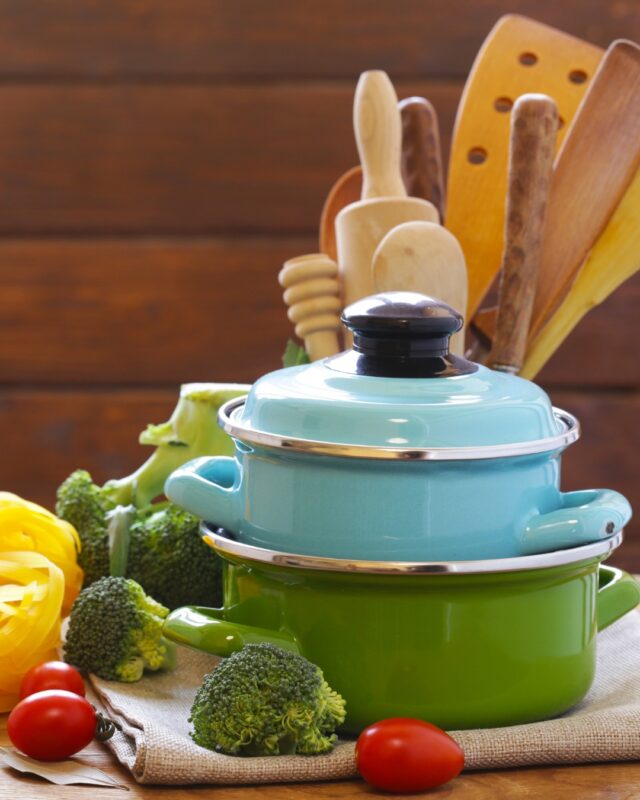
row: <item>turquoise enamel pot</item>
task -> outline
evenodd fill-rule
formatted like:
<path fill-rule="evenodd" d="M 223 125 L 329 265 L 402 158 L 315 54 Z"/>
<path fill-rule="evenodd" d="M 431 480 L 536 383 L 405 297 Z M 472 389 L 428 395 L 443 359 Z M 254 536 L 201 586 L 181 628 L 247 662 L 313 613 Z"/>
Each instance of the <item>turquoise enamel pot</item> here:
<path fill-rule="evenodd" d="M 327 557 L 378 560 L 433 561 L 506 558 L 582 545 L 616 535 L 631 517 L 629 502 L 617 492 L 602 488 L 566 493 L 560 489 L 561 453 L 579 437 L 579 422 L 569 413 L 552 407 L 547 395 L 531 382 L 457 358 L 448 352 L 448 338 L 463 322 L 453 309 L 422 295 L 389 292 L 357 303 L 346 310 L 343 319 L 354 335 L 353 349 L 321 362 L 277 371 L 257 380 L 246 399 L 233 400 L 220 410 L 220 423 L 236 444 L 235 458 L 217 457 L 194 460 L 170 475 L 164 491 L 179 506 L 234 533 L 241 542 L 266 548 Z"/>
<path fill-rule="evenodd" d="M 419 717 L 447 729 L 491 727 L 531 722 L 557 716 L 582 700 L 594 679 L 597 632 L 638 605 L 640 589 L 634 579 L 617 569 L 601 566 L 601 561 L 621 542 L 621 533 L 607 541 L 565 551 L 503 560 L 438 564 L 359 562 L 291 555 L 252 547 L 208 530 L 207 538 L 224 559 L 224 606 L 220 609 L 186 607 L 172 612 L 165 623 L 164 635 L 178 643 L 225 657 L 248 643 L 268 641 L 300 653 L 321 667 L 330 685 L 344 696 L 348 710 L 344 731 L 355 735 L 374 721 L 393 716 Z"/>

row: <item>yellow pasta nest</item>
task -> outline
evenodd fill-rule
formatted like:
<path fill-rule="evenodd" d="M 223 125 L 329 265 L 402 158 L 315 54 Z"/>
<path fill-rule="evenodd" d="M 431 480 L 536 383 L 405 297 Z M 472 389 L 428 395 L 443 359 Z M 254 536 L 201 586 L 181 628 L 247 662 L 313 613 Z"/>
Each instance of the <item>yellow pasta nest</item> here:
<path fill-rule="evenodd" d="M 60 641 L 61 616 L 69 611 L 81 588 L 83 575 L 77 564 L 77 556 L 80 546 L 78 534 L 73 527 L 41 507 L 10 493 L 0 492 L 0 712 L 8 710 L 16 703 L 21 678 L 30 668 L 44 661 L 57 658 L 57 647 Z"/>

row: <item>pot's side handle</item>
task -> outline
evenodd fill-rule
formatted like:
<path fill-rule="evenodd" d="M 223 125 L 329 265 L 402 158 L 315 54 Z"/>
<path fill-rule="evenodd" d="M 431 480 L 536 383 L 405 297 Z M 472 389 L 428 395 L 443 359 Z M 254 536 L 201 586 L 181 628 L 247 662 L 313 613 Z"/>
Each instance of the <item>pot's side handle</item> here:
<path fill-rule="evenodd" d="M 165 483 L 165 494 L 173 503 L 203 520 L 221 526 L 230 531 L 237 532 L 240 524 L 242 470 L 236 459 L 222 456 L 198 458 L 188 462 L 173 472 Z"/>
<path fill-rule="evenodd" d="M 605 489 L 597 489 L 562 493 L 562 507 L 549 513 L 536 515 L 530 519 L 524 531 L 521 546 L 523 555 L 549 552 L 554 550 L 575 547 L 599 541 L 618 533 L 631 518 L 631 507 L 626 498 L 616 491 Z"/>
<path fill-rule="evenodd" d="M 189 606 L 174 610 L 164 621 L 163 636 L 170 641 L 218 656 L 227 657 L 239 650 L 247 644 L 254 644 L 267 642 L 288 650 L 299 653 L 294 637 L 286 632 L 265 629 L 227 621 L 223 618 L 224 613 L 222 609 Z"/>
<path fill-rule="evenodd" d="M 633 609 L 640 603 L 640 584 L 631 575 L 617 568 L 601 565 L 599 569 L 599 588 L 597 596 L 597 623 L 598 631 L 602 630 Z"/>

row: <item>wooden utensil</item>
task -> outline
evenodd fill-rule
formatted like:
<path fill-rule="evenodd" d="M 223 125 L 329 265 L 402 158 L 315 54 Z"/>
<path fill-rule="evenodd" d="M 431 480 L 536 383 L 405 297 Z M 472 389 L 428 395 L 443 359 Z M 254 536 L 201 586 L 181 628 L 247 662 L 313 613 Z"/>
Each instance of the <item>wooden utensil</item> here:
<path fill-rule="evenodd" d="M 335 260 L 337 256 L 335 225 L 335 219 L 338 213 L 346 206 L 359 200 L 362 193 L 362 170 L 360 166 L 355 166 L 343 173 L 333 185 L 324 203 L 321 215 L 319 231 L 319 241 L 320 251 L 327 254 L 331 258 Z"/>
<path fill-rule="evenodd" d="M 284 265 L 278 276 L 280 285 L 286 289 L 283 296 L 288 309 L 288 317 L 295 325 L 295 334 L 304 340 L 307 353 L 312 361 L 337 353 L 341 350 L 338 333 L 341 327 L 340 318 L 341 305 L 339 284 L 337 279 L 338 269 L 337 264 L 324 253 L 304 255 L 288 260 Z"/>
<path fill-rule="evenodd" d="M 526 350 L 529 327 L 535 294 L 545 223 L 545 215 L 551 179 L 559 114 L 555 102 L 546 95 L 525 94 L 515 102 L 511 116 L 511 133 L 509 159 L 504 252 L 502 261 L 495 337 L 489 360 L 491 368 L 515 374 L 521 369 Z"/>
<path fill-rule="evenodd" d="M 435 110 L 429 101 L 420 97 L 412 97 L 399 102 L 402 122 L 402 176 L 408 195 L 428 200 L 437 207 L 442 221 L 444 201 L 444 185 L 438 121 Z M 343 207 L 360 199 L 362 192 L 362 170 L 359 165 L 348 170 L 335 182 L 326 199 L 322 210 L 319 233 L 320 250 L 333 259 L 337 258 L 335 231 L 335 218 Z"/>
<path fill-rule="evenodd" d="M 422 199 L 407 197 L 400 171 L 401 126 L 395 91 L 386 73 L 378 70 L 362 73 L 357 87 L 354 104 L 354 127 L 363 173 L 362 199 L 343 208 L 335 219 L 338 259 L 344 300 L 347 305 L 373 292 L 371 261 L 375 249 L 388 230 L 403 222 L 415 220 L 438 222 L 438 212 L 432 204 Z"/>
<path fill-rule="evenodd" d="M 556 101 L 562 126 L 557 139 L 560 144 L 603 54 L 603 50 L 547 26 L 517 15 L 508 15 L 500 19 L 487 38 L 477 56 L 463 92 L 455 123 L 448 178 L 446 218 L 447 226 L 460 242 L 467 260 L 469 287 L 468 319 L 474 315 L 498 272 L 502 257 L 509 140 L 509 112 L 517 97 L 525 93 L 545 93 Z"/>
<path fill-rule="evenodd" d="M 467 279 L 465 262 L 461 247 L 453 235 L 439 224 L 428 222 L 408 222 L 397 226 L 387 233 L 378 246 L 374 254 L 372 264 L 375 291 L 411 291 L 433 296 L 463 313 L 467 298 Z M 451 351 L 459 355 L 464 354 L 464 330 L 452 336 Z"/>
<path fill-rule="evenodd" d="M 533 379 L 586 313 L 606 299 L 616 288 L 640 269 L 640 168 L 620 204 L 612 216 L 605 230 L 594 246 L 565 299 L 538 336 L 530 345 L 521 373 L 523 377 Z"/>
<path fill-rule="evenodd" d="M 558 155 L 554 169 L 548 208 L 549 223 L 546 229 L 540 265 L 540 271 L 531 324 L 531 337 L 535 337 L 568 292 L 589 250 L 602 232 L 633 178 L 640 163 L 640 46 L 620 39 L 609 47 L 592 81 Z"/>
<path fill-rule="evenodd" d="M 419 197 L 429 201 L 438 209 L 441 223 L 444 219 L 444 181 L 439 128 L 436 111 L 433 106 L 427 99 L 420 97 L 409 97 L 399 102 L 402 125 L 402 151 L 401 164 L 403 180 L 408 194 L 414 197 Z"/>

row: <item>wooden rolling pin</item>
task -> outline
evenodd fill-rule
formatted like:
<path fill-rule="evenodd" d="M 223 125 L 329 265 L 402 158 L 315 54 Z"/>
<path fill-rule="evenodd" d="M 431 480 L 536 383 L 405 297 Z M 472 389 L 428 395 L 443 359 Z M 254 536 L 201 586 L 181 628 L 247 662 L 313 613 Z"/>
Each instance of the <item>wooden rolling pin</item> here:
<path fill-rule="evenodd" d="M 283 297 L 288 309 L 288 317 L 295 325 L 295 334 L 304 341 L 306 350 L 311 362 L 338 353 L 341 349 L 338 334 L 341 327 L 340 319 L 341 303 L 337 263 L 322 253 L 317 253 L 300 256 L 286 261 L 278 277 L 280 285 L 285 289 Z"/>
<path fill-rule="evenodd" d="M 401 147 L 401 123 L 395 90 L 386 73 L 379 71 L 369 71 L 361 75 L 356 91 L 354 105 L 354 127 L 363 173 L 362 199 L 343 208 L 336 218 L 336 241 L 344 304 L 346 305 L 375 292 L 372 275 L 372 257 L 377 246 L 386 233 L 400 223 L 415 220 L 439 222 L 437 209 L 428 201 L 407 196 L 402 178 L 400 165 Z"/>
<path fill-rule="evenodd" d="M 501 270 L 496 330 L 488 365 L 495 369 L 511 373 L 519 372 L 526 353 L 528 332 L 532 313 L 541 254 L 547 204 L 552 173 L 558 122 L 558 111 L 555 103 L 549 96 L 538 94 L 526 94 L 517 99 L 511 113 L 511 133 L 509 153 L 508 186 L 505 220 L 505 240 Z"/>
<path fill-rule="evenodd" d="M 439 130 L 437 115 L 433 106 L 427 99 L 420 97 L 410 97 L 399 102 L 402 127 L 402 148 L 401 165 L 404 184 L 408 195 L 430 201 L 437 208 L 442 219 L 444 204 L 444 182 Z M 362 194 L 362 167 L 356 166 L 343 173 L 334 184 L 327 196 L 322 211 L 319 230 L 320 250 L 332 258 L 337 259 L 335 224 L 335 218 L 344 207 L 359 200 Z"/>

